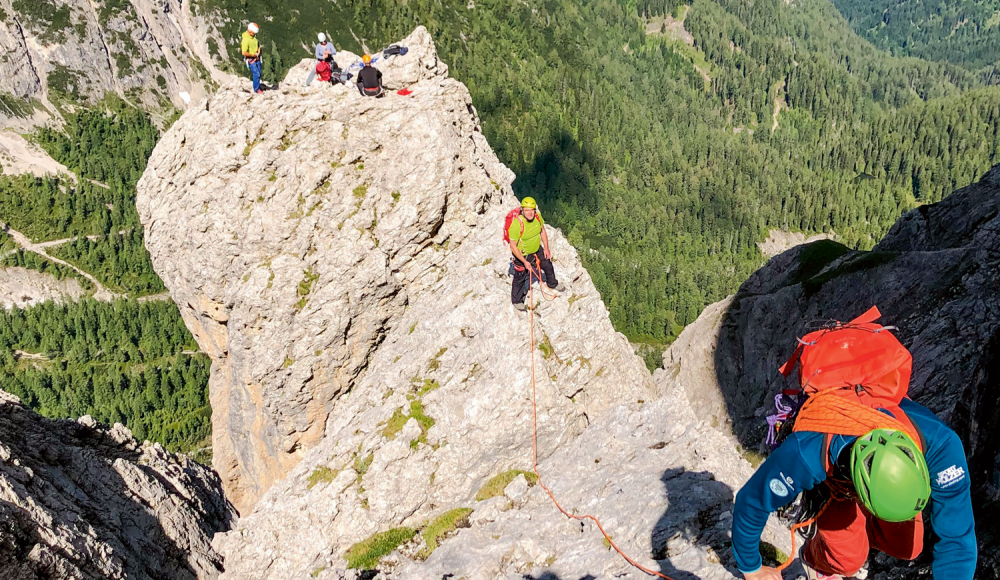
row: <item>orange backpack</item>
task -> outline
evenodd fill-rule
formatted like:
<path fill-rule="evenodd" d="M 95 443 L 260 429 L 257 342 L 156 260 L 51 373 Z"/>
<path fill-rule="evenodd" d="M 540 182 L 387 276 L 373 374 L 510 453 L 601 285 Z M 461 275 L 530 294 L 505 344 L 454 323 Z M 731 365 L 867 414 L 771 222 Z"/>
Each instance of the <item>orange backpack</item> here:
<path fill-rule="evenodd" d="M 882 315 L 875 306 L 847 324 L 837 322 L 804 336 L 790 358 L 778 371 L 787 378 L 798 365 L 801 393 L 807 398 L 795 414 L 793 430 L 825 433 L 824 464 L 830 472 L 828 446 L 833 435 L 861 436 L 876 428 L 903 430 L 923 449 L 927 448 L 921 433 L 898 405 L 906 397 L 912 370 L 912 356 L 891 332 L 894 328 L 874 323 Z M 891 416 L 878 409 L 889 411 Z"/>

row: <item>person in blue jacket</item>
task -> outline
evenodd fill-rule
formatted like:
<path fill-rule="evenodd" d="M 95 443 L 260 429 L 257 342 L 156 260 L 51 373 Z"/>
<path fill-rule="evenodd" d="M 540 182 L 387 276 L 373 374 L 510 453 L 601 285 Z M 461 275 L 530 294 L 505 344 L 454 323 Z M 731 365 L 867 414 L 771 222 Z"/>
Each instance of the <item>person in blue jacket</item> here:
<path fill-rule="evenodd" d="M 732 545 L 737 566 L 747 580 L 782 580 L 778 569 L 763 566 L 758 544 L 769 514 L 790 503 L 801 492 L 826 483 L 833 496 L 816 521 L 817 533 L 803 547 L 803 560 L 810 578 L 835 579 L 854 576 L 865 565 L 870 547 L 900 559 L 915 559 L 923 549 L 923 511 L 925 504 L 910 493 L 909 484 L 916 481 L 914 474 L 921 470 L 925 494 L 927 518 L 938 540 L 933 547 L 933 579 L 938 580 L 972 580 L 976 568 L 977 552 L 967 460 L 960 438 L 928 409 L 906 398 L 898 406 L 922 434 L 924 452 L 899 431 L 876 430 L 862 437 L 830 435 L 806 431 L 794 432 L 780 444 L 736 496 L 732 531 Z M 893 503 L 903 502 L 902 515 L 884 516 L 893 510 Z M 829 476 L 823 454 L 828 453 Z"/>

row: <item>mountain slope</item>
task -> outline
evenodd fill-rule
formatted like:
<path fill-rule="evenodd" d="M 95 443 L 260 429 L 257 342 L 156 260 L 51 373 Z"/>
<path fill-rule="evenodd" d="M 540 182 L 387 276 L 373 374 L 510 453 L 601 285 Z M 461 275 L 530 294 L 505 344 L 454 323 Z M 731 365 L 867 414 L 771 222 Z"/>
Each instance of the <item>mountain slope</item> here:
<path fill-rule="evenodd" d="M 993 0 L 951 0 L 939 3 L 927 3 L 914 0 L 895 0 L 883 4 L 854 0 L 834 0 L 834 3 L 858 34 L 872 42 L 875 46 L 900 54 L 909 55 L 936 61 L 946 61 L 978 73 L 985 82 L 996 84 L 998 80 L 996 63 L 1000 54 L 1000 38 L 997 34 L 1000 26 L 1000 3 Z"/>
<path fill-rule="evenodd" d="M 39 417 L 6 392 L 0 392 L 0 576 L 13 580 L 40 580 L 49 578 L 110 579 L 160 579 L 206 580 L 217 577 L 222 567 L 221 557 L 210 545 L 213 533 L 228 528 L 236 513 L 224 498 L 218 476 L 197 463 L 168 453 L 159 445 L 138 443 L 122 425 L 101 426 L 88 416 L 76 421 L 54 421 Z"/>
<path fill-rule="evenodd" d="M 81 105 L 94 105 L 109 93 L 134 104 L 166 116 L 204 97 L 214 82 L 209 71 L 214 69 L 205 39 L 218 37 L 211 27 L 191 17 L 189 3 L 172 0 L 0 0 L 0 46 L 4 47 L 5 56 L 0 62 L 0 73 L 7 81 L 0 93 L 0 126 L 23 128 L 39 124 Z"/>

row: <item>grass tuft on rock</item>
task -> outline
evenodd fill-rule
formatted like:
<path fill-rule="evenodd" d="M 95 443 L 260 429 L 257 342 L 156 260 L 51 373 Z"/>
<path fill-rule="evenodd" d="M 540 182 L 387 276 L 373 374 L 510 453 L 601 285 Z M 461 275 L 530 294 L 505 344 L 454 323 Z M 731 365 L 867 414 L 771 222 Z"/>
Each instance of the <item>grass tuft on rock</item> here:
<path fill-rule="evenodd" d="M 469 527 L 468 517 L 474 510 L 470 508 L 456 508 L 446 512 L 435 519 L 421 532 L 426 545 L 426 547 L 418 553 L 417 558 L 424 561 L 438 546 L 438 541 L 455 529 Z"/>
<path fill-rule="evenodd" d="M 389 554 L 399 546 L 411 540 L 417 532 L 414 528 L 400 527 L 375 534 L 351 547 L 345 555 L 349 569 L 373 570 L 377 567 L 381 558 Z"/>
<path fill-rule="evenodd" d="M 529 487 L 533 486 L 537 483 L 538 479 L 535 473 L 512 469 L 501 473 L 493 477 L 478 490 L 476 497 L 476 501 L 482 501 L 502 495 L 508 484 L 509 484 L 520 475 L 524 475 L 528 483 Z"/>
<path fill-rule="evenodd" d="M 357 483 L 360 484 L 364 475 L 365 475 L 370 467 L 374 457 L 374 453 L 369 453 L 366 457 L 356 456 L 354 463 L 354 468 L 357 473 Z"/>
<path fill-rule="evenodd" d="M 325 466 L 321 466 L 314 469 L 307 479 L 308 489 L 311 489 L 321 483 L 330 483 L 336 478 L 339 473 L 339 470 L 334 470 Z"/>
<path fill-rule="evenodd" d="M 759 548 L 760 553 L 765 565 L 779 565 L 783 563 L 788 559 L 788 555 L 778 548 L 767 542 L 761 541 Z"/>
<path fill-rule="evenodd" d="M 410 418 L 416 419 L 420 426 L 421 430 L 421 435 L 410 442 L 411 448 L 415 449 L 421 443 L 427 443 L 427 431 L 435 424 L 435 420 L 424 413 L 423 406 L 421 400 L 417 399 L 410 402 L 410 411 L 408 415 L 404 413 L 402 408 L 396 410 L 383 429 L 381 434 L 389 440 L 393 440 L 403 428 Z"/>

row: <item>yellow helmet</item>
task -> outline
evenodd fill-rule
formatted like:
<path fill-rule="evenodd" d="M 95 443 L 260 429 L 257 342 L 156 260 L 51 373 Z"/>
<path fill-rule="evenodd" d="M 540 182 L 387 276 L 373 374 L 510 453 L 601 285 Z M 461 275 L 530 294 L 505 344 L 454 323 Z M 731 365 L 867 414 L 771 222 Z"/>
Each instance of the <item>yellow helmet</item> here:
<path fill-rule="evenodd" d="M 371 55 L 367 54 L 365 54 L 362 59 L 364 63 L 366 65 L 371 63 L 372 59 Z"/>
<path fill-rule="evenodd" d="M 533 209 L 537 209 L 537 204 L 533 197 L 525 197 L 521 203 L 521 207 L 526 209 L 528 208 Z"/>

